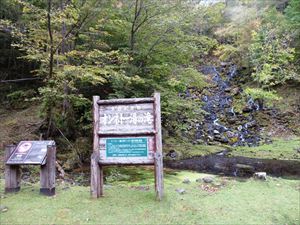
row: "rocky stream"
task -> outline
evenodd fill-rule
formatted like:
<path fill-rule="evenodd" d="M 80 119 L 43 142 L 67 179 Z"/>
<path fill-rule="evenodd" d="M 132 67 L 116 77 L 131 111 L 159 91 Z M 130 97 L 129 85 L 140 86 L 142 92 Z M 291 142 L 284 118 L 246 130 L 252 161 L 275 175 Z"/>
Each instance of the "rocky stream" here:
<path fill-rule="evenodd" d="M 260 128 L 255 119 L 254 113 L 263 108 L 260 104 L 249 97 L 243 109 L 243 113 L 239 113 L 235 111 L 233 101 L 234 96 L 241 93 L 242 89 L 233 85 L 233 81 L 238 75 L 237 69 L 235 65 L 232 65 L 228 68 L 224 66 L 218 68 L 211 66 L 203 67 L 201 70 L 202 73 L 209 77 L 213 85 L 212 87 L 208 88 L 205 95 L 202 96 L 202 100 L 204 104 L 202 108 L 206 113 L 204 120 L 197 126 L 196 139 L 201 139 L 208 143 L 214 141 L 229 144 L 233 146 L 242 146 L 246 145 L 251 146 L 257 146 L 261 140 L 259 133 Z M 225 77 L 221 75 L 221 73 L 225 75 Z"/>
<path fill-rule="evenodd" d="M 267 143 L 272 140 L 262 137 L 261 132 L 262 128 L 255 118 L 259 111 L 265 111 L 267 114 L 270 109 L 265 108 L 261 102 L 253 100 L 250 96 L 247 98 L 241 110 L 237 112 L 234 106 L 234 98 L 243 94 L 243 89 L 236 85 L 239 74 L 235 65 L 229 64 L 224 64 L 219 67 L 211 66 L 205 66 L 200 69 L 201 73 L 204 74 L 211 84 L 201 95 L 196 95 L 189 89 L 185 94 L 186 98 L 200 99 L 204 103 L 202 107 L 205 113 L 204 120 L 200 121 L 196 124 L 196 136 L 195 134 L 196 143 L 212 145 L 224 144 L 234 146 L 246 146 L 253 147 L 263 143 Z M 214 154 L 203 156 L 193 157 L 189 159 L 178 160 L 169 156 L 170 160 L 166 160 L 166 165 L 171 168 L 178 169 L 186 169 L 199 171 L 203 171 L 234 176 L 252 176 L 254 172 L 263 171 L 276 176 L 289 175 L 295 175 L 300 176 L 300 165 L 299 161 L 289 160 L 263 159 L 243 157 L 236 157 L 230 156 L 228 149 Z"/>

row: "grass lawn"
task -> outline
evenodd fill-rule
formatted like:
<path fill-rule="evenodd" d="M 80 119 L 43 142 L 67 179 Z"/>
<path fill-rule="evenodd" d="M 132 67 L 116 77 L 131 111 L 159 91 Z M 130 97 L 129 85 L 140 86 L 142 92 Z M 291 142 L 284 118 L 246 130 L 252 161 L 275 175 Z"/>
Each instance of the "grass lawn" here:
<path fill-rule="evenodd" d="M 280 139 L 274 139 L 272 144 L 267 144 L 261 145 L 257 147 L 237 147 L 232 150 L 231 155 L 234 156 L 244 156 L 254 158 L 278 159 L 287 160 L 300 160 L 300 153 L 296 151 L 300 148 L 300 137 L 296 138 L 293 138 L 288 140 Z"/>
<path fill-rule="evenodd" d="M 0 212 L 0 224 L 78 224 L 200 224 L 292 224 L 299 224 L 300 198 L 300 184 L 298 179 L 288 178 L 276 178 L 268 177 L 268 181 L 261 181 L 250 179 L 239 179 L 215 176 L 213 184 L 208 184 L 196 182 L 197 179 L 208 175 L 186 171 L 175 172 L 171 170 L 165 170 L 165 196 L 162 202 L 155 201 L 155 194 L 153 188 L 152 172 L 149 168 L 143 169 L 128 168 L 128 173 L 133 175 L 134 171 L 142 175 L 143 179 L 137 179 L 129 181 L 113 181 L 105 186 L 105 197 L 96 200 L 90 199 L 89 187 L 79 186 L 72 186 L 68 184 L 61 184 L 57 186 L 57 195 L 53 197 L 46 197 L 39 195 L 39 185 L 23 185 L 21 191 L 17 194 L 3 194 L 4 179 L 1 179 L 0 205 L 8 207 L 7 212 Z M 184 188 L 187 192 L 182 195 L 176 192 L 177 188 Z M 190 184 L 181 183 L 185 178 L 189 178 Z"/>

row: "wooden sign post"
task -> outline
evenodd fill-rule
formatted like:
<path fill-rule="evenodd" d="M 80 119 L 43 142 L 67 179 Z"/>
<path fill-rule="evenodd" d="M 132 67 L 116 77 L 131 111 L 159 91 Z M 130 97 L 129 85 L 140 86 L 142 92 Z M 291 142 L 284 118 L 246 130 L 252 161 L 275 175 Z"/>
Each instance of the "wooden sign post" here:
<path fill-rule="evenodd" d="M 50 196 L 55 195 L 55 177 L 56 149 L 54 141 L 21 141 L 18 146 L 12 145 L 5 146 L 5 193 L 13 192 L 17 192 L 20 190 L 21 176 L 21 172 L 20 165 L 41 165 L 40 180 L 41 187 L 39 192 L 44 195 Z"/>
<path fill-rule="evenodd" d="M 157 200 L 161 200 L 163 195 L 163 162 L 162 147 L 161 124 L 160 93 L 155 93 L 153 98 L 116 99 L 112 100 L 100 100 L 99 96 L 93 96 L 93 111 L 94 133 L 93 153 L 91 157 L 91 194 L 93 198 L 98 198 L 103 195 L 103 166 L 110 165 L 154 165 L 155 171 L 155 187 Z"/>

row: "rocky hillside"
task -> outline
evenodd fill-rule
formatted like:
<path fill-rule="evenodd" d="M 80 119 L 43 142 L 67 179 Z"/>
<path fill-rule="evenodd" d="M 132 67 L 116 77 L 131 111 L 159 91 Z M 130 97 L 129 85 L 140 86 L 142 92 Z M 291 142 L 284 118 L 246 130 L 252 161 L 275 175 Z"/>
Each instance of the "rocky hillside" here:
<path fill-rule="evenodd" d="M 209 87 L 201 91 L 191 88 L 187 90 L 184 97 L 188 99 L 203 102 L 201 106 L 199 105 L 204 112 L 204 120 L 196 121 L 194 125 L 196 127 L 195 138 L 195 143 L 202 144 L 217 145 L 221 143 L 233 146 L 258 146 L 258 145 L 271 142 L 272 138 L 283 137 L 296 136 L 300 134 L 300 102 L 300 88 L 292 85 L 289 89 L 279 90 L 280 98 L 272 104 L 265 104 L 259 99 L 254 99 L 245 93 L 244 87 L 248 85 L 240 81 L 244 79 L 235 65 L 223 63 L 219 66 L 203 66 L 200 70 L 206 77 Z"/>

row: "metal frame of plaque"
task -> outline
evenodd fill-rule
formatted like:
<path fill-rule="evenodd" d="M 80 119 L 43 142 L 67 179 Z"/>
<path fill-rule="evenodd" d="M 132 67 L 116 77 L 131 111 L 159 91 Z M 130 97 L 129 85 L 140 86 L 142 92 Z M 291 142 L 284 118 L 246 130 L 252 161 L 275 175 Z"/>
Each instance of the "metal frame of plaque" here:
<path fill-rule="evenodd" d="M 109 100 L 100 100 L 100 96 L 93 96 L 93 103 L 94 140 L 93 149 L 93 153 L 91 157 L 91 194 L 94 199 L 103 196 L 103 166 L 110 165 L 154 165 L 155 169 L 155 187 L 157 199 L 161 201 L 163 194 L 163 172 L 162 149 L 161 124 L 160 101 L 160 93 L 154 93 L 154 97 L 148 98 L 117 99 Z"/>
<path fill-rule="evenodd" d="M 5 148 L 5 193 L 13 192 L 17 192 L 20 190 L 21 176 L 21 165 L 40 165 L 41 169 L 40 176 L 40 193 L 44 195 L 51 196 L 55 194 L 55 174 L 56 152 L 56 147 L 54 141 L 21 141 L 17 146 L 13 145 L 7 145 Z"/>

